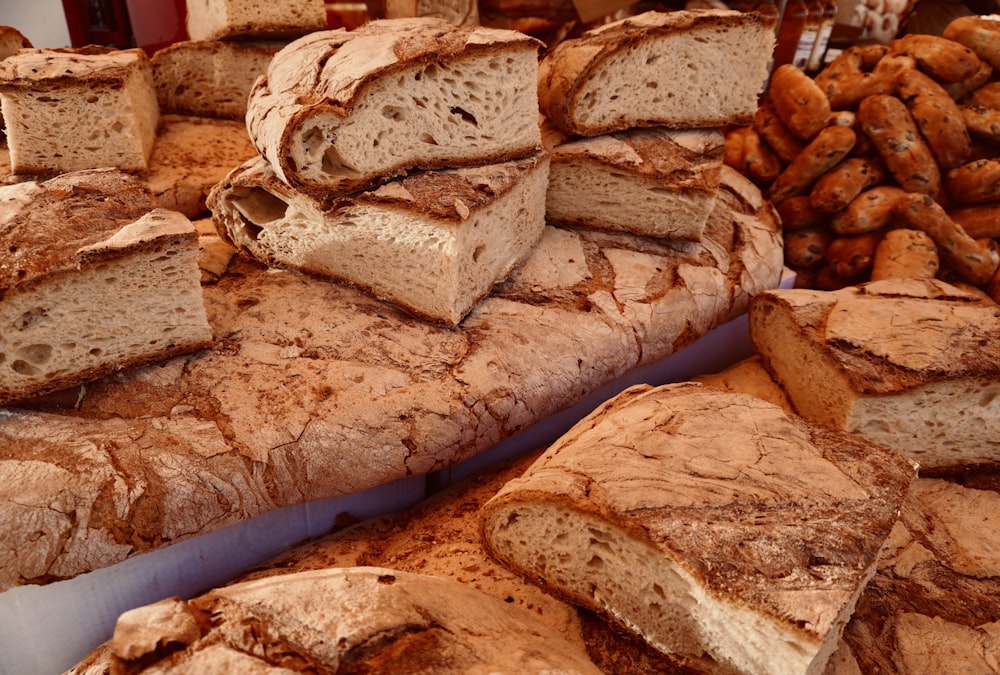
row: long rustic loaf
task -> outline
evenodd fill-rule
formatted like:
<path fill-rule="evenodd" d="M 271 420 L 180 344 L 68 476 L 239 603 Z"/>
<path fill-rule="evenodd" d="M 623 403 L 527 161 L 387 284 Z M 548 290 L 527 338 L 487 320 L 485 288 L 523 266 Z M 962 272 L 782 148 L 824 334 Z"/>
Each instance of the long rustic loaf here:
<path fill-rule="evenodd" d="M 42 176 L 92 168 L 113 167 L 129 171 L 146 170 L 155 140 L 159 112 L 149 59 L 141 49 L 117 50 L 89 50 L 25 49 L 0 61 L 0 95 L 13 173 Z"/>
<path fill-rule="evenodd" d="M 376 20 L 354 30 L 320 31 L 294 41 L 275 56 L 267 72 L 256 84 L 248 101 L 247 124 L 253 142 L 281 180 L 300 189 L 319 194 L 359 191 L 412 168 L 436 168 L 494 163 L 532 154 L 541 147 L 536 96 L 538 41 L 518 31 L 472 27 L 456 27 L 438 18 Z"/>
<path fill-rule="evenodd" d="M 547 124 L 543 128 L 543 141 L 552 158 L 546 202 L 546 216 L 549 223 L 684 240 L 699 240 L 716 198 L 721 173 L 724 136 L 716 129 L 675 131 L 662 128 L 642 128 L 587 138 L 568 138 Z"/>
<path fill-rule="evenodd" d="M 124 368 L 207 347 L 212 338 L 201 294 L 196 231 L 190 221 L 179 213 L 160 209 L 141 181 L 115 170 L 92 170 L 66 174 L 42 183 L 28 182 L 0 188 L 0 239 L 5 255 L 0 265 L 0 353 L 0 405 L 88 381 Z"/>
<path fill-rule="evenodd" d="M 599 675 L 600 671 L 580 648 L 571 645 L 527 611 L 449 579 L 379 567 L 331 568 L 249 581 L 214 590 L 186 602 L 175 597 L 122 614 L 106 650 L 98 650 L 68 672 L 83 674 L 102 668 L 111 673 L 127 667 L 128 672 L 186 673 L 199 672 L 299 673 L 306 664 L 310 670 L 327 673 L 565 673 L 569 675 Z"/>
<path fill-rule="evenodd" d="M 324 29 L 328 26 L 324 0 L 283 0 L 279 3 L 266 0 L 187 0 L 185 19 L 188 36 L 193 41 L 209 41 L 227 39 L 259 39 L 267 37 L 293 37 Z"/>
<path fill-rule="evenodd" d="M 500 561 L 561 597 L 596 611 L 643 636 L 654 647 L 682 658 L 713 657 L 724 667 L 745 673 L 822 673 L 883 546 L 916 467 L 896 453 L 850 435 L 807 422 L 751 395 L 724 392 L 693 383 L 659 386 L 636 385 L 605 403 L 556 441 L 521 477 L 510 482 L 481 509 L 484 546 Z"/>
<path fill-rule="evenodd" d="M 995 338 L 1000 330 L 1000 309 L 993 303 L 936 279 L 907 279 L 872 282 L 834 292 L 799 289 L 769 291 L 753 298 L 749 308 L 750 337 L 766 368 L 786 392 L 796 411 L 807 419 L 856 434 L 903 453 L 919 462 L 922 470 L 1000 462 L 1000 345 Z"/>
<path fill-rule="evenodd" d="M 530 253 L 545 227 L 545 195 L 548 182 L 548 156 L 541 154 L 500 164 L 416 173 L 367 192 L 345 196 L 329 209 L 278 180 L 260 157 L 233 171 L 212 193 L 208 199 L 221 233 L 235 245 L 267 264 L 295 269 L 344 282 L 393 303 L 426 320 L 450 326 L 457 325 L 472 307 Z"/>
<path fill-rule="evenodd" d="M 209 349 L 146 367 L 133 369 L 5 411 L 0 436 L 6 459 L 0 465 L 0 589 L 65 579 L 288 506 L 358 492 L 370 487 L 452 466 L 573 405 L 638 366 L 654 363 L 692 343 L 712 328 L 743 313 L 751 295 L 779 284 L 782 268 L 780 228 L 756 187 L 736 173 L 724 171 L 716 204 L 701 242 L 670 242 L 647 237 L 547 227 L 529 259 L 476 306 L 457 329 L 433 326 L 347 287 L 257 263 L 238 254 L 215 283 L 202 288 L 215 339 Z"/>
<path fill-rule="evenodd" d="M 542 112 L 566 133 L 590 136 L 641 126 L 666 126 L 674 128 L 702 128 L 750 122 L 757 109 L 758 98 L 768 78 L 768 61 L 774 45 L 774 19 L 760 14 L 723 10 L 686 10 L 670 12 L 648 12 L 598 27 L 577 38 L 562 41 L 542 58 L 539 73 L 539 101 Z"/>
<path fill-rule="evenodd" d="M 223 118 L 244 122 L 248 97 L 257 78 L 264 74 L 272 58 L 287 42 L 276 41 L 260 42 L 212 40 L 192 41 L 175 42 L 155 52 L 151 58 L 154 83 L 161 112 Z"/>

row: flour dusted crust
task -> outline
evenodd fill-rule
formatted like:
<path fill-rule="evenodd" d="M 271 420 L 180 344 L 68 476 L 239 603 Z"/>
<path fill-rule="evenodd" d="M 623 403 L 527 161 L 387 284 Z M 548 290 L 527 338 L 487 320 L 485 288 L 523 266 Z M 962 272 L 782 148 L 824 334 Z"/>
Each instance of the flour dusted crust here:
<path fill-rule="evenodd" d="M 583 650 L 568 643 L 529 613 L 453 580 L 379 567 L 328 568 L 249 581 L 210 591 L 185 603 L 175 599 L 129 612 L 120 619 L 107 649 L 90 657 L 113 670 L 124 667 L 166 673 L 217 672 L 298 672 L 304 664 L 324 672 L 490 673 L 495 672 L 557 672 L 572 675 L 599 675 Z M 69 672 L 84 673 L 94 663 L 86 661 Z"/>
<path fill-rule="evenodd" d="M 355 30 L 319 31 L 294 41 L 275 56 L 267 72 L 254 86 L 248 103 L 247 124 L 253 142 L 281 180 L 300 189 L 320 194 L 363 190 L 414 167 L 426 169 L 495 163 L 534 153 L 540 148 L 535 89 L 539 41 L 516 31 L 473 26 L 457 27 L 441 19 L 419 17 L 373 21 Z"/>
<path fill-rule="evenodd" d="M 544 229 L 549 160 L 544 152 L 503 163 L 416 173 L 370 190 L 335 199 L 329 206 L 283 184 L 259 156 L 233 171 L 210 195 L 209 202 L 222 235 L 236 246 L 266 264 L 293 269 L 350 285 L 396 305 L 429 322 L 455 327 L 491 289 L 529 256 Z"/>
<path fill-rule="evenodd" d="M 916 469 L 914 464 L 891 451 L 805 421 L 755 397 L 685 383 L 658 387 L 638 384 L 606 402 L 554 443 L 521 477 L 511 481 L 481 509 L 484 545 L 499 561 L 563 598 L 590 608 L 636 632 L 659 649 L 689 658 L 706 654 L 742 672 L 821 672 L 870 575 Z"/>
<path fill-rule="evenodd" d="M 925 471 L 975 464 L 996 464 L 1000 459 L 997 437 L 997 394 L 1000 390 L 1000 348 L 995 338 L 1000 327 L 1000 309 L 993 303 L 937 279 L 882 280 L 833 292 L 819 292 L 806 289 L 776 289 L 755 297 L 749 308 L 750 337 L 767 370 L 784 389 L 798 414 L 829 426 L 855 433 L 914 457 Z"/>
<path fill-rule="evenodd" d="M 545 122 L 543 126 L 543 141 L 552 158 L 545 216 L 549 223 L 693 241 L 700 239 L 716 198 L 721 173 L 724 138 L 720 130 L 707 129 L 675 131 L 663 128 L 640 128 L 592 137 L 567 137 Z"/>
<path fill-rule="evenodd" d="M 651 11 L 598 27 L 577 38 L 561 41 L 540 62 L 538 93 L 541 112 L 567 134 L 590 136 L 641 126 L 666 126 L 676 128 L 702 128 L 750 122 L 756 112 L 758 96 L 767 79 L 767 57 L 773 45 L 773 19 L 760 14 L 723 10 L 688 10 L 668 12 Z"/>
<path fill-rule="evenodd" d="M 216 283 L 203 287 L 206 309 L 215 337 L 212 347 L 195 355 L 132 370 L 1 413 L 0 442 L 7 454 L 0 468 L 11 479 L 0 482 L 0 547 L 0 588 L 67 578 L 285 506 L 352 493 L 405 476 L 426 474 L 469 458 L 573 403 L 639 364 L 654 362 L 692 343 L 711 328 L 743 313 L 751 295 L 778 285 L 783 265 L 779 226 L 756 188 L 737 174 L 724 171 L 720 195 L 701 242 L 677 243 L 627 235 L 546 228 L 532 255 L 455 329 L 436 328 L 350 289 L 293 272 L 272 270 L 237 255 Z M 61 495 L 62 510 L 51 509 L 53 495 Z M 93 448 L 85 453 L 74 452 L 75 442 Z"/>

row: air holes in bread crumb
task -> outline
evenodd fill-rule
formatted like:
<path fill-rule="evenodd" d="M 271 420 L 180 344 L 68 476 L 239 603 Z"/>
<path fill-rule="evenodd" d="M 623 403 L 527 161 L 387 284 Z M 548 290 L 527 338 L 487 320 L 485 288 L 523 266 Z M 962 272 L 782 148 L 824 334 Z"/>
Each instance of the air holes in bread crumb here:
<path fill-rule="evenodd" d="M 403 108 L 396 106 L 387 106 L 382 107 L 382 116 L 393 121 L 403 121 L 404 117 L 403 112 Z"/>
<path fill-rule="evenodd" d="M 29 376 L 34 376 L 38 374 L 39 370 L 30 364 L 22 360 L 17 360 L 11 363 L 11 369 L 20 375 Z"/>
<path fill-rule="evenodd" d="M 459 106 L 454 106 L 449 109 L 452 115 L 458 115 L 464 121 L 478 127 L 478 122 L 474 115 L 473 115 Z"/>
<path fill-rule="evenodd" d="M 473 253 L 472 258 L 474 262 L 478 262 L 482 254 L 485 250 L 485 244 L 481 244 L 475 248 Z"/>
<path fill-rule="evenodd" d="M 48 362 L 52 358 L 53 349 L 51 345 L 45 344 L 33 344 L 19 350 L 19 355 L 26 361 L 32 364 L 38 365 L 42 365 Z"/>
<path fill-rule="evenodd" d="M 37 323 L 48 316 L 48 310 L 41 307 L 37 307 L 23 313 L 19 319 L 14 322 L 14 328 L 17 330 L 23 330 Z"/>

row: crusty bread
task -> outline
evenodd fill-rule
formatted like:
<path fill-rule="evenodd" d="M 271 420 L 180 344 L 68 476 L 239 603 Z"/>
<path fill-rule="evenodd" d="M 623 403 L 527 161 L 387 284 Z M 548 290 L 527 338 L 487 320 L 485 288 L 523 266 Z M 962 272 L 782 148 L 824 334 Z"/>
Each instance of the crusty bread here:
<path fill-rule="evenodd" d="M 11 26 L 4 25 L 0 25 L 0 61 L 24 48 L 30 48 L 33 46 L 30 40 L 17 29 Z"/>
<path fill-rule="evenodd" d="M 800 289 L 767 291 L 754 297 L 749 308 L 750 337 L 766 368 L 786 392 L 797 413 L 836 429 L 849 431 L 903 453 L 918 461 L 923 470 L 982 463 L 1000 463 L 1000 384 L 1000 308 L 978 296 L 935 279 L 906 279 L 873 282 L 833 292 Z"/>
<path fill-rule="evenodd" d="M 533 154 L 541 147 L 536 94 L 538 41 L 517 31 L 474 27 L 456 27 L 438 18 L 375 20 L 356 30 L 321 31 L 292 42 L 274 57 L 266 75 L 256 83 L 248 102 L 247 125 L 253 142 L 281 180 L 314 194 L 359 191 L 412 168 L 436 168 L 494 163 Z"/>
<path fill-rule="evenodd" d="M 580 648 L 573 646 L 527 611 L 450 579 L 378 567 L 355 567 L 318 570 L 249 581 L 214 590 L 187 602 L 174 598 L 127 612 L 120 617 L 106 650 L 98 650 L 69 673 L 114 672 L 201 673 L 289 673 L 307 671 L 327 673 L 408 673 L 419 674 L 553 673 L 599 675 L 600 671 Z"/>
<path fill-rule="evenodd" d="M 209 344 L 212 338 L 201 294 L 196 231 L 190 221 L 179 213 L 161 209 L 140 181 L 115 169 L 68 173 L 43 183 L 29 182 L 0 187 L 0 241 L 6 256 L 0 266 L 0 332 L 0 405 L 84 382 L 128 366 L 196 350 Z"/>
<path fill-rule="evenodd" d="M 718 129 L 673 131 L 663 128 L 640 128 L 593 137 L 569 138 L 543 122 L 543 143 L 551 156 L 550 181 L 546 199 L 546 216 L 549 223 L 683 240 L 699 241 L 716 198 L 721 173 L 724 136 Z"/>
<path fill-rule="evenodd" d="M 480 21 L 479 7 L 477 0 L 383 0 L 384 8 L 384 17 L 389 19 L 398 18 L 427 16 L 442 19 L 456 25 L 478 25 Z"/>
<path fill-rule="evenodd" d="M 556 441 L 521 477 L 510 482 L 481 509 L 484 546 L 500 561 L 561 596 L 596 611 L 643 636 L 653 647 L 684 657 L 712 656 L 722 665 L 744 673 L 821 673 L 874 567 L 916 467 L 896 453 L 850 435 L 807 422 L 751 395 L 724 392 L 693 383 L 660 386 L 636 385 L 603 404 Z"/>
<path fill-rule="evenodd" d="M 206 41 L 239 38 L 292 37 L 323 29 L 328 26 L 324 0 L 283 0 L 279 2 L 264 0 L 186 0 L 186 29 L 191 41 Z"/>
<path fill-rule="evenodd" d="M 746 393 L 762 399 L 780 407 L 790 412 L 795 412 L 786 394 L 764 366 L 759 356 L 755 354 L 716 373 L 701 374 L 691 378 L 692 381 L 734 392 Z"/>
<path fill-rule="evenodd" d="M 153 79 L 161 112 L 185 114 L 245 121 L 247 98 L 256 79 L 264 73 L 274 54 L 284 46 L 286 42 L 242 42 L 215 40 L 177 42 L 155 52 L 152 57 Z"/>
<path fill-rule="evenodd" d="M 543 153 L 501 164 L 415 173 L 373 190 L 344 197 L 329 208 L 280 182 L 259 156 L 235 170 L 208 197 L 221 234 L 238 247 L 263 262 L 341 281 L 399 306 L 422 319 L 448 326 L 457 325 L 472 307 L 532 251 L 545 227 L 545 194 L 548 181 L 548 155 Z"/>
<path fill-rule="evenodd" d="M 238 121 L 167 113 L 161 116 L 157 137 L 149 163 L 149 170 L 136 174 L 150 189 L 162 208 L 181 212 L 191 220 L 209 215 L 207 197 L 211 189 L 221 181 L 236 167 L 256 156 L 256 152 L 249 138 L 244 124 Z"/>
<path fill-rule="evenodd" d="M 666 126 L 674 128 L 699 128 L 751 122 L 768 77 L 768 62 L 774 45 L 774 19 L 761 14 L 724 10 L 686 10 L 670 12 L 648 12 L 595 28 L 579 37 L 562 41 L 542 58 L 539 74 L 539 101 L 542 112 L 566 133 L 590 136 L 641 126 Z"/>
<path fill-rule="evenodd" d="M 145 171 L 154 145 L 159 112 L 149 59 L 141 49 L 117 50 L 91 50 L 25 49 L 0 62 L 0 91 L 13 173 L 44 176 L 92 168 L 113 167 L 128 171 Z"/>

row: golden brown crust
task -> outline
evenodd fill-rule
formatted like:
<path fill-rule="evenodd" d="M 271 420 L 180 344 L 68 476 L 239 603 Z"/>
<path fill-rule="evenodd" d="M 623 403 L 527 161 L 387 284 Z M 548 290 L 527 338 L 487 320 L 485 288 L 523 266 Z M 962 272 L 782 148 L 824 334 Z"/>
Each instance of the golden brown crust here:
<path fill-rule="evenodd" d="M 861 234 L 887 227 L 891 221 L 895 204 L 906 194 L 903 189 L 890 185 L 879 185 L 861 193 L 842 211 L 833 216 L 830 227 L 837 233 L 843 235 Z"/>
<path fill-rule="evenodd" d="M 971 143 L 969 134 L 958 106 L 945 89 L 932 78 L 917 70 L 902 71 L 897 77 L 897 82 L 899 98 L 907 105 L 917 126 L 941 169 L 947 170 L 967 161 L 971 151 Z"/>
<path fill-rule="evenodd" d="M 942 37 L 960 44 L 970 49 L 981 59 L 987 62 L 995 69 L 1000 67 L 1000 23 L 990 18 L 979 16 L 964 16 L 955 19 L 942 30 Z"/>
<path fill-rule="evenodd" d="M 805 142 L 790 131 L 778 115 L 772 103 L 768 100 L 764 100 L 760 104 L 754 118 L 753 127 L 764 141 L 783 162 L 790 163 L 802 150 L 805 146 Z"/>
<path fill-rule="evenodd" d="M 823 128 L 804 149 L 793 162 L 786 167 L 770 187 L 769 197 L 776 205 L 789 197 L 809 191 L 819 178 L 843 159 L 852 149 L 856 141 L 856 135 L 852 129 L 838 125 Z"/>
<path fill-rule="evenodd" d="M 891 41 L 889 48 L 890 54 L 906 54 L 915 58 L 921 69 L 939 81 L 948 82 L 959 82 L 975 75 L 979 70 L 979 59 L 975 52 L 962 44 L 941 36 L 926 34 L 909 34 Z"/>
<path fill-rule="evenodd" d="M 1000 159 L 992 158 L 976 160 L 950 170 L 945 177 L 945 184 L 949 196 L 956 201 L 967 204 L 978 204 L 996 201 L 1000 198 Z"/>
<path fill-rule="evenodd" d="M 843 210 L 864 190 L 883 181 L 885 174 L 882 164 L 872 159 L 860 157 L 850 157 L 842 161 L 817 180 L 809 196 L 810 203 L 813 208 L 832 215 Z"/>
<path fill-rule="evenodd" d="M 791 132 L 804 141 L 808 141 L 815 137 L 830 121 L 831 105 L 820 86 L 800 69 L 791 64 L 783 64 L 773 72 L 769 87 L 769 95 L 777 114 Z"/>
<path fill-rule="evenodd" d="M 870 277 L 872 281 L 895 278 L 935 278 L 939 271 L 940 265 L 937 247 L 929 235 L 919 229 L 897 228 L 887 232 L 878 245 Z"/>

